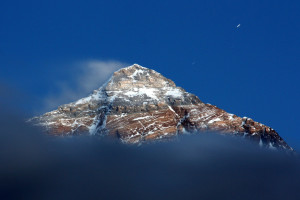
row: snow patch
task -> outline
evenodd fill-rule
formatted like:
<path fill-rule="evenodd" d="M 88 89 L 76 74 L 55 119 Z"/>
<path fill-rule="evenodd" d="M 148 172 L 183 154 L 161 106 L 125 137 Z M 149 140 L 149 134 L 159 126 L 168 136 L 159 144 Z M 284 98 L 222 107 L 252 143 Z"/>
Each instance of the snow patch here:
<path fill-rule="evenodd" d="M 151 118 L 151 116 L 144 116 L 146 117 L 141 117 L 133 119 L 133 121 L 135 121 L 143 119 Z"/>
<path fill-rule="evenodd" d="M 223 121 L 219 118 L 215 118 L 207 122 L 210 124 L 213 123 L 217 121 Z"/>
<path fill-rule="evenodd" d="M 167 91 L 165 95 L 167 96 L 171 96 L 175 98 L 182 98 L 183 96 L 183 94 L 181 90 L 177 88 L 171 88 L 171 89 Z"/>
<path fill-rule="evenodd" d="M 142 76 L 145 71 L 141 69 L 137 69 L 139 70 L 135 70 L 133 74 L 127 77 L 130 77 L 132 80 L 133 78 L 133 82 L 137 81 L 135 79 L 134 81 L 135 77 L 137 76 L 141 76 L 142 73 Z M 148 75 L 149 76 L 147 73 L 146 77 Z"/>
<path fill-rule="evenodd" d="M 179 115 L 174 111 L 172 107 L 168 105 L 169 109 L 174 113 L 175 113 L 175 115 L 179 117 Z"/>
<path fill-rule="evenodd" d="M 132 91 L 128 91 L 123 94 L 130 97 L 133 97 L 145 95 L 153 99 L 158 100 L 158 98 L 156 94 L 154 94 L 158 92 L 158 90 L 154 88 L 148 88 L 145 87 L 141 88 L 134 88 L 136 89 Z"/>
<path fill-rule="evenodd" d="M 97 116 L 95 116 L 93 120 L 93 122 L 91 126 L 89 128 L 89 132 L 91 135 L 95 135 L 96 133 L 97 125 L 99 121 L 98 119 L 97 121 Z"/>
<path fill-rule="evenodd" d="M 232 121 L 235 119 L 233 118 L 234 114 L 229 114 L 229 120 Z"/>
<path fill-rule="evenodd" d="M 103 94 L 101 94 L 101 87 L 99 90 L 95 90 L 94 93 L 87 97 L 80 99 L 79 100 L 75 102 L 75 105 L 85 104 L 91 101 L 97 101 L 102 99 L 106 97 L 103 96 Z"/>

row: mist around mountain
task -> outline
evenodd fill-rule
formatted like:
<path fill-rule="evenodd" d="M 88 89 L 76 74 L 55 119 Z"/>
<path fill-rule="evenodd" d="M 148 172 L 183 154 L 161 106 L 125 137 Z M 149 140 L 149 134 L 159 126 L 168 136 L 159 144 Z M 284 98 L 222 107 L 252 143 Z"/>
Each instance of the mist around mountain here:
<path fill-rule="evenodd" d="M 43 134 L 37 129 L 26 124 L 20 116 L 2 111 L 0 118 L 1 129 L 0 136 L 0 199 L 7 199 L 246 199 L 284 199 L 295 200 L 300 198 L 299 188 L 300 182 L 300 164 L 297 156 L 289 156 L 283 152 L 258 148 L 250 142 L 237 137 L 231 137 L 213 134 L 186 135 L 170 142 L 162 142 L 139 146 L 122 144 L 114 140 L 108 140 L 95 136 L 55 137 Z"/>

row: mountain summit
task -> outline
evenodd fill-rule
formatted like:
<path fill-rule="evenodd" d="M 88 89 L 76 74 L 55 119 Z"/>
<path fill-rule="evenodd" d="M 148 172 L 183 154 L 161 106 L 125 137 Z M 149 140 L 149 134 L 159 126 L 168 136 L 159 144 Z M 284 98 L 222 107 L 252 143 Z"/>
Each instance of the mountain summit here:
<path fill-rule="evenodd" d="M 292 150 L 284 140 L 280 137 L 276 131 L 271 128 L 246 117 L 241 118 L 233 114 L 228 113 L 212 105 L 204 103 L 196 96 L 175 85 L 173 81 L 166 78 L 156 71 L 135 64 L 121 69 L 113 73 L 112 77 L 101 87 L 93 92 L 90 96 L 65 105 L 59 106 L 58 109 L 47 113 L 41 116 L 32 118 L 32 122 L 45 128 L 49 134 L 56 135 L 76 135 L 80 134 L 103 135 L 111 136 L 119 139 L 125 143 L 141 143 L 147 141 L 169 139 L 180 134 L 204 132 L 219 132 L 225 134 L 237 135 L 251 139 L 256 142 L 261 146 L 280 149 Z"/>

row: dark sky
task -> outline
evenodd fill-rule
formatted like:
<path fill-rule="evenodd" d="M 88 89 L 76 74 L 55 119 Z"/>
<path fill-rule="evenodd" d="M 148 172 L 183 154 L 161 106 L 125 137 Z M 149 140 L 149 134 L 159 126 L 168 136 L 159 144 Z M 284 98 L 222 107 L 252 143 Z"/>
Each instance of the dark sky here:
<path fill-rule="evenodd" d="M 1 0 L 0 5 L 0 83 L 19 92 L 12 101 L 17 101 L 27 117 L 41 112 L 46 98 L 51 99 L 53 108 L 59 103 L 68 103 L 67 99 L 55 102 L 55 98 L 74 86 L 80 88 L 80 84 L 86 79 L 80 79 L 81 69 L 91 61 L 103 63 L 110 61 L 130 64 L 137 63 L 145 67 L 152 68 L 171 79 L 178 85 L 195 94 L 204 102 L 213 104 L 231 113 L 252 118 L 274 128 L 291 146 L 299 149 L 300 139 L 298 124 L 299 114 L 299 102 L 300 26 L 299 19 L 300 1 L 261 0 L 241 1 L 126 1 L 87 1 L 55 1 L 15 1 Z M 80 89 L 87 93 L 87 89 Z M 85 72 L 85 77 L 90 73 Z"/>

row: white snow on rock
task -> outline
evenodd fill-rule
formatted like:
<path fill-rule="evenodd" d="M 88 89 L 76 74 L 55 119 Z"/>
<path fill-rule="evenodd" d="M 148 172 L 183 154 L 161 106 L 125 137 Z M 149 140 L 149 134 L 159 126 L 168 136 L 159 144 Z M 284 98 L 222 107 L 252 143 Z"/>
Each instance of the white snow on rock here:
<path fill-rule="evenodd" d="M 136 70 L 132 75 L 128 76 L 133 79 L 133 82 L 136 82 L 135 77 L 137 76 L 141 76 L 144 72 L 144 70 L 140 69 L 138 70 Z M 149 74 L 146 75 L 149 76 Z"/>
<path fill-rule="evenodd" d="M 94 120 L 92 124 L 89 128 L 89 131 L 90 135 L 94 135 L 96 132 L 97 124 L 98 120 L 95 119 L 97 118 L 95 115 Z"/>
<path fill-rule="evenodd" d="M 135 88 L 134 90 L 128 91 L 124 93 L 123 94 L 130 97 L 133 97 L 145 95 L 153 99 L 158 100 L 158 98 L 156 93 L 158 92 L 158 89 L 154 88 L 148 88 L 144 87 L 142 88 Z"/>
<path fill-rule="evenodd" d="M 171 96 L 175 98 L 182 98 L 183 97 L 183 93 L 180 89 L 176 88 L 169 88 L 169 91 L 168 89 L 165 95 L 167 96 Z"/>
<path fill-rule="evenodd" d="M 75 105 L 85 104 L 90 102 L 93 101 L 98 101 L 105 98 L 105 97 L 101 91 L 102 87 L 101 86 L 98 90 L 94 90 L 94 93 L 90 95 L 89 96 L 78 100 L 79 101 L 74 102 Z"/>
<path fill-rule="evenodd" d="M 209 124 L 219 121 L 223 121 L 219 118 L 215 118 L 209 121 L 208 122 Z"/>
<path fill-rule="evenodd" d="M 151 118 L 151 116 L 143 116 L 145 117 L 141 117 L 133 119 L 133 121 L 141 120 L 144 119 Z"/>

